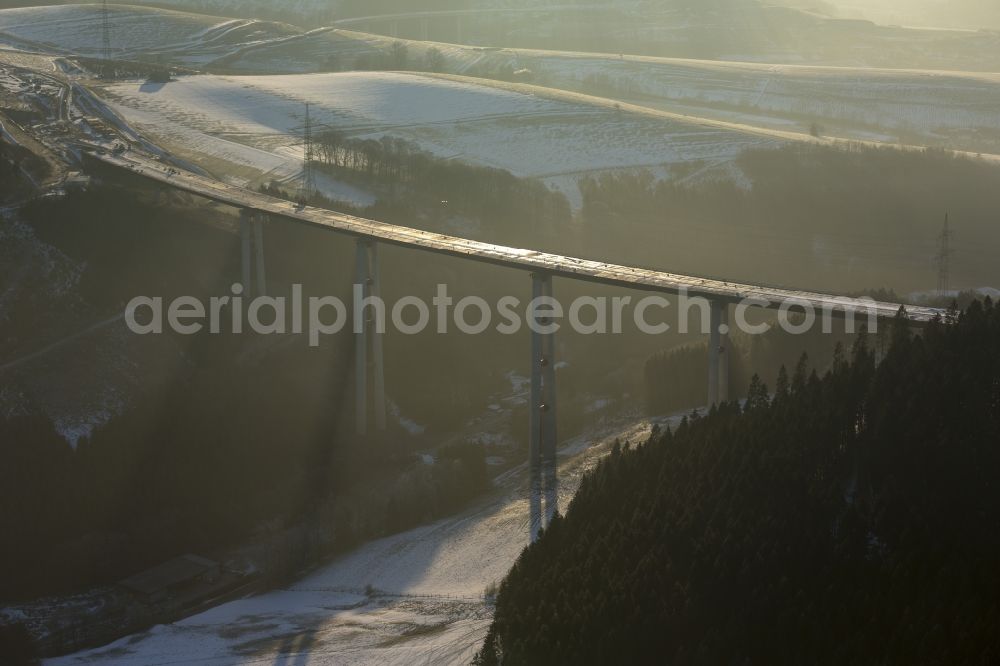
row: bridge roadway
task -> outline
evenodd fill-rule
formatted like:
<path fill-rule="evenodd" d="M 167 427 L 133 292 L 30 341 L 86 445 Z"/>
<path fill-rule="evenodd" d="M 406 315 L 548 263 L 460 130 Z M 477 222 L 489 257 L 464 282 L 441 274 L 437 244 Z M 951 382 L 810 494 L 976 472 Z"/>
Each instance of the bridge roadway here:
<path fill-rule="evenodd" d="M 776 308 L 788 302 L 812 307 L 818 313 L 829 311 L 838 316 L 852 314 L 860 319 L 874 314 L 880 317 L 894 317 L 901 307 L 905 307 L 911 323 L 919 327 L 944 314 L 940 309 L 843 297 L 834 295 L 717 280 L 620 265 L 492 244 L 375 221 L 317 208 L 307 207 L 168 166 L 156 160 L 134 154 L 114 155 L 91 152 L 89 157 L 109 166 L 145 179 L 221 203 L 316 227 L 322 228 L 363 239 L 468 259 L 525 271 L 631 289 L 702 297 L 714 302 L 735 303 L 748 299 L 761 307 Z"/>

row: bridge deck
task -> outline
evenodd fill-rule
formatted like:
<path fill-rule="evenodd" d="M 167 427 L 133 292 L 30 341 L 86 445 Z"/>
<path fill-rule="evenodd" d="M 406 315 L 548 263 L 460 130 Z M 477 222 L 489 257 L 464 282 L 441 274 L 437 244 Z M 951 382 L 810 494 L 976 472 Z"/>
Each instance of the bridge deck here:
<path fill-rule="evenodd" d="M 809 305 L 819 312 L 828 309 L 839 315 L 851 313 L 864 318 L 874 311 L 879 317 L 894 317 L 902 304 L 876 302 L 818 293 L 746 284 L 675 274 L 492 244 L 375 221 L 310 207 L 301 208 L 294 203 L 220 182 L 214 179 L 169 167 L 155 160 L 133 154 L 119 155 L 89 153 L 88 156 L 106 165 L 164 185 L 221 203 L 361 238 L 533 272 L 538 271 L 561 277 L 633 289 L 667 293 L 685 293 L 689 296 L 731 302 L 754 298 L 763 307 L 776 308 L 788 301 Z M 906 305 L 908 316 L 915 325 L 925 324 L 943 313 L 940 309 Z"/>

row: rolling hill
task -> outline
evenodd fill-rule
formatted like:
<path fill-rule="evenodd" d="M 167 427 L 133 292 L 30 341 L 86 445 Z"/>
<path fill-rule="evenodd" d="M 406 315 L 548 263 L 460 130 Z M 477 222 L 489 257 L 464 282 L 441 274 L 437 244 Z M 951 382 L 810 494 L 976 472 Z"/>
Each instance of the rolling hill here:
<path fill-rule="evenodd" d="M 132 59 L 147 58 L 186 64 L 204 63 L 250 45 L 297 35 L 300 31 L 290 26 L 259 21 L 226 19 L 166 10 L 113 4 L 110 15 L 112 26 L 112 51 L 116 58 Z M 102 50 L 102 17 L 98 5 L 64 5 L 0 10 L 0 41 L 42 50 L 96 57 Z"/>
<path fill-rule="evenodd" d="M 540 178 L 573 195 L 577 177 L 587 173 L 635 167 L 668 168 L 672 165 L 694 163 L 711 166 L 731 162 L 744 148 L 782 142 L 776 137 L 713 124 L 646 113 L 579 96 L 513 85 L 493 85 L 473 79 L 400 73 L 356 72 L 328 74 L 243 77 L 209 76 L 186 77 L 163 86 L 124 83 L 108 86 L 104 93 L 121 116 L 167 148 L 210 170 L 233 163 L 266 177 L 277 168 L 282 176 L 290 175 L 278 164 L 291 160 L 296 169 L 301 158 L 301 134 L 307 102 L 318 126 L 330 126 L 358 138 L 377 138 L 388 134 L 411 141 L 438 156 L 509 170 L 516 175 Z"/>

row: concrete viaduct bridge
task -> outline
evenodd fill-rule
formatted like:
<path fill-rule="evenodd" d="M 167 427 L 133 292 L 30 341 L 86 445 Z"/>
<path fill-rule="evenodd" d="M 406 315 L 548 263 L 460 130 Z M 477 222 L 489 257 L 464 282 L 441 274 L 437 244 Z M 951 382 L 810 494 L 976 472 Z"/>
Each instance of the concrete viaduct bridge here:
<path fill-rule="evenodd" d="M 711 305 L 709 353 L 709 407 L 728 400 L 730 345 L 728 331 L 730 305 L 748 300 L 758 307 L 776 309 L 789 302 L 836 316 L 893 318 L 905 306 L 911 325 L 920 327 L 945 314 L 942 310 L 687 276 L 497 245 L 390 224 L 299 205 L 166 165 L 156 160 L 134 154 L 114 155 L 88 152 L 87 157 L 111 168 L 168 187 L 237 208 L 241 211 L 242 281 L 248 291 L 254 279 L 257 296 L 266 292 L 262 219 L 295 222 L 356 238 L 356 284 L 363 286 L 365 297 L 380 295 L 378 248 L 382 243 L 488 263 L 530 273 L 533 297 L 553 296 L 553 277 L 577 280 L 636 290 L 705 298 Z M 531 534 L 533 540 L 557 511 L 557 452 L 555 334 L 531 332 L 530 441 L 529 451 Z M 356 425 L 359 435 L 366 435 L 372 419 L 376 430 L 386 429 L 384 369 L 381 337 L 367 321 L 356 335 Z"/>

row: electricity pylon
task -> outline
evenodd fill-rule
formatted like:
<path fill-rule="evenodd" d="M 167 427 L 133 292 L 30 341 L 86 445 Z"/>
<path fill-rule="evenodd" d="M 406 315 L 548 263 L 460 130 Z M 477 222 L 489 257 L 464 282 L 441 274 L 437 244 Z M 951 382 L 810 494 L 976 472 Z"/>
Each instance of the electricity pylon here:
<path fill-rule="evenodd" d="M 102 5 L 102 53 L 104 61 L 110 61 L 111 57 L 111 23 L 109 10 L 107 0 L 103 0 Z"/>
<path fill-rule="evenodd" d="M 949 217 L 946 214 L 943 230 L 939 237 L 940 248 L 937 258 L 939 268 L 938 283 L 938 290 L 939 294 L 944 295 L 950 290 L 950 271 L 951 257 L 954 251 L 952 247 L 952 241 L 954 234 L 950 227 Z"/>

